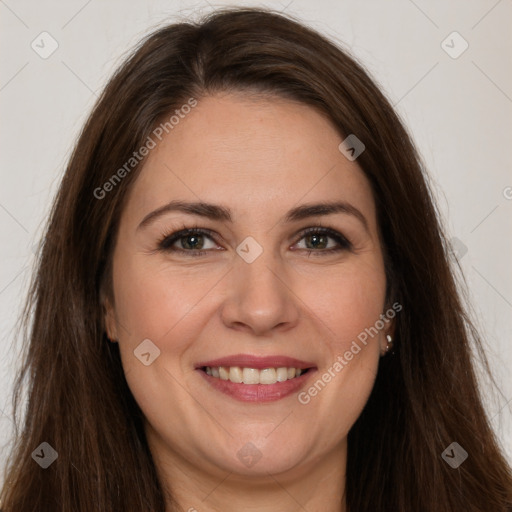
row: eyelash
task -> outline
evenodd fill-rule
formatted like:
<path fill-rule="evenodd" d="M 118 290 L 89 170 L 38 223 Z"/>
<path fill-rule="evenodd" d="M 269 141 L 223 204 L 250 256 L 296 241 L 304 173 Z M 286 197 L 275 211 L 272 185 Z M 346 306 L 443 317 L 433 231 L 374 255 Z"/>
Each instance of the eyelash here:
<path fill-rule="evenodd" d="M 212 231 L 207 229 L 195 226 L 190 228 L 184 228 L 169 234 L 167 233 L 162 235 L 158 243 L 158 250 L 165 252 L 174 252 L 185 253 L 187 256 L 196 257 L 205 255 L 212 250 L 188 250 L 171 247 L 175 242 L 192 234 L 200 234 L 205 235 L 216 243 Z M 327 249 L 299 249 L 304 251 L 308 251 L 308 258 L 313 252 L 319 255 L 327 255 L 346 250 L 352 250 L 352 245 L 349 240 L 340 233 L 330 228 L 321 226 L 316 226 L 301 231 L 298 236 L 300 236 L 299 241 L 303 238 L 309 235 L 326 235 L 333 239 L 339 244 L 338 247 Z"/>

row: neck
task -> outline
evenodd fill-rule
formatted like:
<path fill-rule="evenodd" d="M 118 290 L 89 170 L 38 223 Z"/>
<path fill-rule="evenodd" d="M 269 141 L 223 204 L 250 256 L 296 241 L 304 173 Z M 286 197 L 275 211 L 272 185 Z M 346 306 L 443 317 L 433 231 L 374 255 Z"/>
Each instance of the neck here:
<path fill-rule="evenodd" d="M 183 511 L 190 512 L 246 511 L 271 512 L 295 512 L 299 510 L 322 510 L 322 512 L 345 512 L 346 440 L 320 457 L 281 473 L 273 474 L 268 472 L 254 476 L 243 475 L 218 468 L 210 469 L 199 467 L 165 445 L 161 439 L 148 429 L 148 441 L 160 480 L 166 492 L 170 493 Z M 170 499 L 165 512 L 174 511 Z"/>

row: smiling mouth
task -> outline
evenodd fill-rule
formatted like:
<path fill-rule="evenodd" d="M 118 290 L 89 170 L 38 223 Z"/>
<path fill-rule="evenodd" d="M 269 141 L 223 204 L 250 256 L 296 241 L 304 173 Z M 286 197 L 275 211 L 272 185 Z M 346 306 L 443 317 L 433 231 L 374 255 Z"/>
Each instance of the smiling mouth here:
<path fill-rule="evenodd" d="M 311 370 L 311 368 L 305 368 L 283 367 L 258 369 L 249 367 L 229 366 L 204 366 L 199 369 L 206 373 L 207 375 L 220 380 L 229 381 L 233 383 L 253 385 L 257 384 L 270 385 L 297 378 Z"/>

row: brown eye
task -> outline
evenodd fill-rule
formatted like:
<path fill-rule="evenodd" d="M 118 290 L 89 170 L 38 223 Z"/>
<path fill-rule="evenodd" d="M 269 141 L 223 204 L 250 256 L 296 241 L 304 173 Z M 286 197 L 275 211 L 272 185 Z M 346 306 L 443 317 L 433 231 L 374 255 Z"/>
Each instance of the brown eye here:
<path fill-rule="evenodd" d="M 217 247 L 212 237 L 208 231 L 201 229 L 193 228 L 195 229 L 186 229 L 164 236 L 162 240 L 158 243 L 158 248 L 163 251 L 172 252 L 178 252 L 189 253 L 193 255 L 201 255 L 206 253 L 206 249 L 210 250 Z M 205 247 L 208 239 L 212 242 L 212 247 Z"/>
<path fill-rule="evenodd" d="M 301 233 L 301 240 L 305 240 L 306 247 L 299 247 L 299 249 L 308 250 L 309 252 L 326 253 L 330 253 L 344 250 L 348 250 L 352 248 L 351 243 L 340 233 L 329 228 L 311 228 Z"/>

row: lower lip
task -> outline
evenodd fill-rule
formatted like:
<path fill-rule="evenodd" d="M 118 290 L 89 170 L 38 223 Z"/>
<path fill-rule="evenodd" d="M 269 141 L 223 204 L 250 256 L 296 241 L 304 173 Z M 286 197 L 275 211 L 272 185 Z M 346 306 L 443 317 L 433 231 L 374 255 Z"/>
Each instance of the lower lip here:
<path fill-rule="evenodd" d="M 300 376 L 292 379 L 281 382 L 277 382 L 274 384 L 250 384 L 236 383 L 207 375 L 203 370 L 198 369 L 198 371 L 206 381 L 209 384 L 217 390 L 238 400 L 246 402 L 265 402 L 276 401 L 286 397 L 298 391 L 315 371 L 312 368 Z"/>

